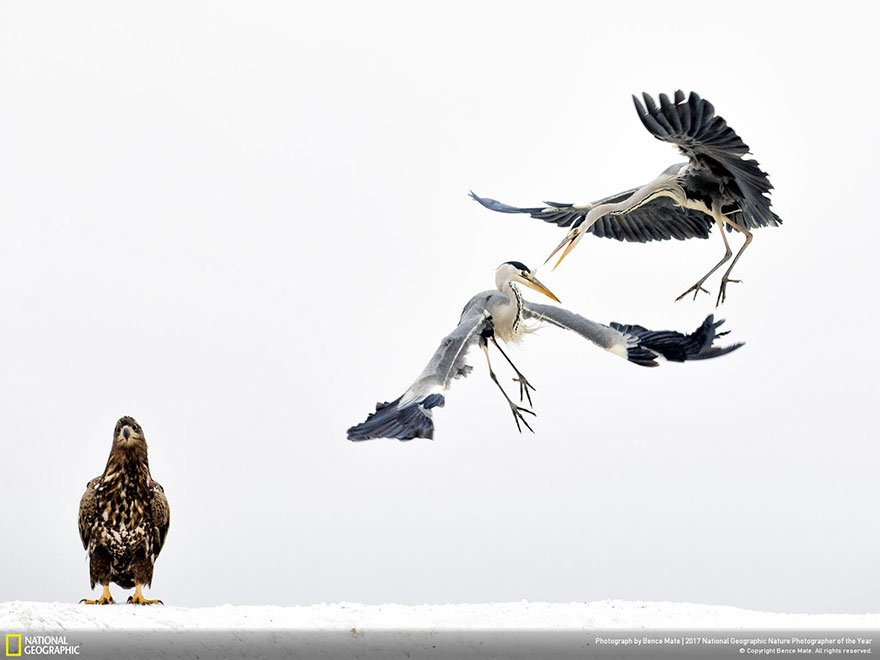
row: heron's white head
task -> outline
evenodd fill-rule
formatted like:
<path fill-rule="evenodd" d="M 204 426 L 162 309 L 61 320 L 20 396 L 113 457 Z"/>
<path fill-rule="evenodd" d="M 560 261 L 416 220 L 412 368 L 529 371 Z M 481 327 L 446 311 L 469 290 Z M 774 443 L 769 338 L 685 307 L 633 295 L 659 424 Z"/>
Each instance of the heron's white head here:
<path fill-rule="evenodd" d="M 515 261 L 509 261 L 500 265 L 496 271 L 495 279 L 498 290 L 504 292 L 503 286 L 507 283 L 512 282 L 520 283 L 526 286 L 542 293 L 557 302 L 561 302 L 553 293 L 536 278 L 531 270 L 521 262 Z"/>

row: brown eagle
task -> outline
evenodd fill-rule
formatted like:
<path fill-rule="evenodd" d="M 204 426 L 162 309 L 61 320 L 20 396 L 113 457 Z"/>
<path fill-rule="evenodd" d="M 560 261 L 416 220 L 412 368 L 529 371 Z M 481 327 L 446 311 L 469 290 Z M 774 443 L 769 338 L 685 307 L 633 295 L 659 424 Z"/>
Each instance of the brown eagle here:
<path fill-rule="evenodd" d="M 111 580 L 124 589 L 137 589 L 127 602 L 145 605 L 162 601 L 144 599 L 142 587 L 151 585 L 155 560 L 163 546 L 169 526 L 170 514 L 168 502 L 161 485 L 152 479 L 149 468 L 146 442 L 142 427 L 132 417 L 124 416 L 116 424 L 111 451 L 103 474 L 89 481 L 81 499 L 79 513 L 79 531 L 82 542 L 89 554 L 91 587 L 99 582 L 103 587 L 102 596 L 97 600 L 82 600 L 88 604 L 114 604 L 109 588 Z"/>

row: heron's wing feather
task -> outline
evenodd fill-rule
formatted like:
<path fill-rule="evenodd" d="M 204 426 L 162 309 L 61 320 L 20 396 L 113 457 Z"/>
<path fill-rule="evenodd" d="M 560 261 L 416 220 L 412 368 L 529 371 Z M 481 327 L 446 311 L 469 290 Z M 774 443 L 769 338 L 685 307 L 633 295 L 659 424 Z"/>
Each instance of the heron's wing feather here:
<path fill-rule="evenodd" d="M 158 556 L 164 544 L 170 524 L 170 508 L 162 487 L 158 482 L 152 481 L 152 490 L 151 507 L 154 536 L 153 551 L 153 561 Z"/>
<path fill-rule="evenodd" d="M 680 361 L 706 359 L 726 354 L 740 347 L 741 343 L 723 347 L 713 347 L 717 329 L 724 321 L 715 322 L 713 316 L 709 315 L 698 329 L 688 335 L 673 331 L 652 331 L 638 325 L 628 325 L 613 323 L 609 326 L 592 321 L 582 316 L 559 307 L 528 302 L 524 305 L 526 317 L 557 326 L 577 333 L 604 349 L 641 366 L 658 366 L 658 360 Z"/>
<path fill-rule="evenodd" d="M 95 486 L 100 477 L 96 478 L 88 482 L 80 503 L 78 519 L 79 534 L 84 548 L 88 549 L 90 541 L 92 525 L 96 517 L 97 496 Z"/>
<path fill-rule="evenodd" d="M 602 348 L 622 356 L 626 358 L 626 350 L 629 344 L 627 337 L 619 331 L 603 324 L 595 322 L 575 313 L 560 307 L 525 301 L 524 306 L 524 314 L 527 319 L 533 319 L 575 332 Z"/>
<path fill-rule="evenodd" d="M 707 238 L 714 223 L 711 217 L 699 211 L 678 207 L 669 197 L 659 197 L 624 215 L 605 215 L 593 224 L 587 231 L 595 236 L 630 242 L 647 242 L 673 239 L 682 240 L 690 238 Z M 639 189 L 632 189 L 589 204 L 579 205 L 545 202 L 549 206 L 526 208 L 514 207 L 490 198 L 482 198 L 471 192 L 471 197 L 487 208 L 502 213 L 526 213 L 535 218 L 564 227 L 577 227 L 583 223 L 589 210 L 600 204 L 622 202 Z"/>
<path fill-rule="evenodd" d="M 376 438 L 395 438 L 401 440 L 409 440 L 417 437 L 433 438 L 432 408 L 444 406 L 445 400 L 443 394 L 455 378 L 466 376 L 472 368 L 466 364 L 467 353 L 479 340 L 481 333 L 492 321 L 486 306 L 493 295 L 502 295 L 495 292 L 487 292 L 474 297 L 465 308 L 457 327 L 443 339 L 426 367 L 405 393 L 392 402 L 377 403 L 375 412 L 370 414 L 364 422 L 348 429 L 348 439 L 353 440 L 366 440 Z"/>
<path fill-rule="evenodd" d="M 630 212 L 618 215 L 608 214 L 598 219 L 586 232 L 596 236 L 631 242 L 645 242 L 675 239 L 682 240 L 693 238 L 707 239 L 714 224 L 711 217 L 699 211 L 678 206 L 669 197 L 658 197 Z"/>
<path fill-rule="evenodd" d="M 538 207 L 514 207 L 494 199 L 481 197 L 470 191 L 470 197 L 485 207 L 496 212 L 509 213 L 526 213 L 537 219 L 563 227 L 567 227 L 582 222 L 589 210 L 600 204 L 618 202 L 626 199 L 639 189 L 634 188 L 591 203 L 583 204 L 570 204 L 545 201 L 546 206 Z"/>
<path fill-rule="evenodd" d="M 693 92 L 686 99 L 683 91 L 677 90 L 672 101 L 664 94 L 659 95 L 659 107 L 649 94 L 643 93 L 644 104 L 634 95 L 633 100 L 639 117 L 646 129 L 659 139 L 676 145 L 690 160 L 694 171 L 707 170 L 714 178 L 720 178 L 733 194 L 742 200 L 742 216 L 737 218 L 737 222 L 744 222 L 748 227 L 777 226 L 782 221 L 770 208 L 769 192 L 773 187 L 755 159 L 744 158 L 749 152 L 749 148 L 722 117 L 715 115 L 713 105 Z"/>
<path fill-rule="evenodd" d="M 429 393 L 445 391 L 450 386 L 453 379 L 467 375 L 470 370 L 466 363 L 466 357 L 469 350 L 478 340 L 481 332 L 491 320 L 486 304 L 492 292 L 488 292 L 472 299 L 462 312 L 458 326 L 442 340 L 428 364 L 404 396 L 404 402 L 408 398 L 419 397 Z"/>

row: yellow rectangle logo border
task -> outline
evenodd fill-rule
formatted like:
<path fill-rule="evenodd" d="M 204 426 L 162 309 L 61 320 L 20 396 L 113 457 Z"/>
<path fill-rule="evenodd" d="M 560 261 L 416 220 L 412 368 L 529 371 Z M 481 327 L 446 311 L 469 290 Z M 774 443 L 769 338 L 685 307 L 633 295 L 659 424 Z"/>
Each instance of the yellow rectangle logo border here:
<path fill-rule="evenodd" d="M 5 641 L 5 653 L 6 657 L 18 657 L 22 656 L 22 634 L 13 634 L 9 633 L 11 634 L 6 634 Z M 17 653 L 10 653 L 10 638 L 17 638 L 18 642 L 17 649 L 18 647 Z"/>

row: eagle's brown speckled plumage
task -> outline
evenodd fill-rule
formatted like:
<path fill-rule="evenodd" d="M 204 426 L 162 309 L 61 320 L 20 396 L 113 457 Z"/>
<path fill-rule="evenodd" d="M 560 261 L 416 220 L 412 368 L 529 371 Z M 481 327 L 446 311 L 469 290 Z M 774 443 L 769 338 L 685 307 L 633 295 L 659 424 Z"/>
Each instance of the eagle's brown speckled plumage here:
<path fill-rule="evenodd" d="M 154 562 L 163 546 L 169 526 L 170 511 L 162 486 L 152 479 L 149 468 L 146 442 L 142 428 L 132 417 L 123 417 L 116 424 L 112 448 L 103 474 L 89 481 L 80 503 L 79 528 L 81 540 L 89 555 L 91 585 L 100 584 L 106 588 L 113 581 L 123 589 L 138 588 L 136 596 L 140 595 L 140 585 L 151 586 Z"/>

